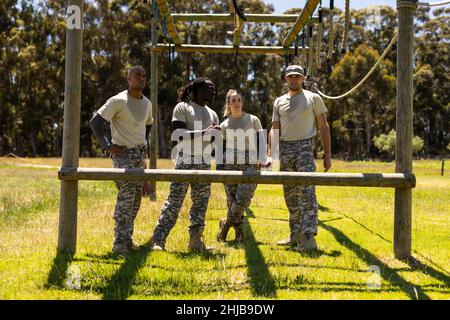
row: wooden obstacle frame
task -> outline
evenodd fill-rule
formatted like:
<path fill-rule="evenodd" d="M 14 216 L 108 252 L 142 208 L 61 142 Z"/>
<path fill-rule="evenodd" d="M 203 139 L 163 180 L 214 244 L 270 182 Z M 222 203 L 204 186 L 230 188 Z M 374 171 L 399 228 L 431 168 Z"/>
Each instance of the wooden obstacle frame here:
<path fill-rule="evenodd" d="M 78 180 L 127 180 L 152 181 L 151 199 L 156 200 L 156 181 L 196 182 L 279 184 L 338 186 L 395 188 L 394 225 L 394 254 L 397 259 L 409 258 L 411 253 L 412 189 L 417 184 L 412 170 L 413 84 L 413 19 L 417 4 L 417 0 L 397 0 L 398 21 L 397 60 L 396 125 L 396 173 L 312 173 L 290 172 L 261 172 L 251 173 L 236 171 L 206 171 L 162 170 L 156 169 L 157 155 L 157 120 L 152 127 L 150 146 L 150 169 L 122 169 L 80 168 L 79 162 L 82 54 L 83 28 L 66 28 L 65 91 L 62 166 L 58 174 L 61 183 L 59 221 L 58 251 L 75 254 L 77 238 L 77 218 Z M 320 0 L 309 0 L 299 15 L 287 15 L 247 14 L 245 22 L 235 11 L 230 0 L 230 14 L 171 14 L 166 0 L 151 0 L 150 5 L 152 11 L 151 30 L 151 97 L 153 118 L 158 120 L 158 53 L 170 49 L 170 45 L 157 43 L 157 28 L 156 5 L 165 17 L 168 32 L 174 44 L 175 50 L 182 52 L 234 53 L 238 47 L 240 53 L 257 54 L 293 54 L 295 49 L 291 44 L 297 35 L 308 22 Z M 177 34 L 175 23 L 181 21 L 234 22 L 236 26 L 233 37 L 233 46 L 202 45 L 182 44 Z M 279 47 L 248 47 L 238 45 L 243 24 L 251 22 L 294 23 Z M 68 0 L 68 7 L 77 6 L 83 16 L 83 0 Z"/>

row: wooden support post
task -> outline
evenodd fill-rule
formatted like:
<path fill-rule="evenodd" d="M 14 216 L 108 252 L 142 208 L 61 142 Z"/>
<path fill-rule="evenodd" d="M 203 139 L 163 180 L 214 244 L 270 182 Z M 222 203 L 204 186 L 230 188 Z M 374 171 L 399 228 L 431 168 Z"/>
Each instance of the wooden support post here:
<path fill-rule="evenodd" d="M 413 25 L 414 13 L 417 6 L 417 1 L 413 0 L 397 0 L 398 22 L 399 28 L 397 50 L 397 83 L 396 106 L 396 173 L 412 173 L 412 135 L 413 113 L 413 42 L 414 34 Z M 395 257 L 399 259 L 411 257 L 412 189 L 395 189 L 395 196 L 394 231 L 394 249 Z"/>
<path fill-rule="evenodd" d="M 293 41 L 296 37 L 299 32 L 301 31 L 308 21 L 310 16 L 312 16 L 313 12 L 314 12 L 318 5 L 320 0 L 309 0 L 305 5 L 305 6 L 299 16 L 294 25 L 285 38 L 282 43 L 282 46 L 289 46 Z"/>
<path fill-rule="evenodd" d="M 158 54 L 155 50 L 151 50 L 151 94 L 152 110 L 153 122 L 151 131 L 150 144 L 150 160 L 149 158 L 150 166 L 149 164 L 150 169 L 157 169 L 158 143 L 158 120 L 159 118 L 158 111 Z M 151 33 L 152 49 L 157 46 L 157 32 L 156 28 L 157 26 L 156 13 L 152 11 L 151 29 Z M 150 200 L 156 201 L 156 181 L 150 181 Z"/>
<path fill-rule="evenodd" d="M 64 116 L 62 155 L 62 166 L 78 167 L 79 159 L 80 121 L 81 99 L 82 46 L 83 28 L 83 0 L 69 0 L 67 12 L 66 46 L 65 57 L 66 57 L 65 66 Z M 77 211 L 78 189 L 78 181 L 61 181 L 59 223 L 58 246 L 58 252 L 75 254 L 76 249 L 77 231 Z"/>

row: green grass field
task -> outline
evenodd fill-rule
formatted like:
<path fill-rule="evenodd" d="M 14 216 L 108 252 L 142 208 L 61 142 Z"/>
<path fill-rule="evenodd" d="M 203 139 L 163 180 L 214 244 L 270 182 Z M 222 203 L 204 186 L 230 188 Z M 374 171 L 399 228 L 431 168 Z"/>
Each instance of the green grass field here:
<path fill-rule="evenodd" d="M 413 258 L 408 261 L 397 261 L 393 255 L 393 227 L 394 189 L 373 188 L 317 187 L 320 226 L 317 240 L 320 250 L 314 254 L 299 253 L 275 246 L 276 242 L 289 235 L 288 217 L 281 186 L 259 185 L 246 218 L 246 242 L 242 245 L 215 242 L 219 219 L 225 215 L 226 203 L 222 184 L 214 184 L 207 215 L 205 242 L 217 249 L 209 254 L 190 253 L 187 249 L 190 199 L 186 199 L 177 224 L 169 236 L 165 252 L 141 251 L 125 258 L 112 255 L 113 220 L 116 192 L 113 182 L 83 181 L 79 183 L 78 224 L 78 243 L 76 256 L 72 257 L 55 253 L 57 244 L 60 182 L 56 177 L 60 159 L 22 159 L 0 158 L 0 299 L 446 299 L 450 299 L 450 173 L 440 176 L 441 162 L 429 160 L 414 161 L 414 169 L 417 179 L 417 186 L 413 191 L 413 222 L 412 226 Z M 158 183 L 157 203 L 144 198 L 135 226 L 135 240 L 140 243 L 149 242 L 163 202 L 168 194 L 168 183 Z M 378 162 L 351 162 L 333 161 L 333 172 L 394 172 L 394 164 Z M 110 159 L 80 159 L 80 167 L 111 167 Z M 157 165 L 162 168 L 171 168 L 171 162 L 163 160 Z"/>

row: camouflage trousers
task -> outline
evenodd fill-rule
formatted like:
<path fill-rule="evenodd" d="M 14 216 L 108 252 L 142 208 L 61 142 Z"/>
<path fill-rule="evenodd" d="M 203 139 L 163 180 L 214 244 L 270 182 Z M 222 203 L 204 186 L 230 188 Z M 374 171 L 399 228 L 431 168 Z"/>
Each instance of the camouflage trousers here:
<path fill-rule="evenodd" d="M 178 218 L 179 213 L 186 195 L 189 185 L 191 188 L 191 194 L 192 206 L 189 214 L 190 220 L 189 233 L 193 234 L 205 226 L 205 217 L 211 192 L 211 183 L 206 184 L 183 182 L 171 182 L 169 195 L 162 207 L 159 219 L 155 228 L 152 241 L 164 244 L 171 230 L 174 226 Z M 177 170 L 210 170 L 210 165 L 205 163 L 199 164 L 194 164 L 178 163 L 175 168 Z"/>
<path fill-rule="evenodd" d="M 315 190 L 315 186 L 305 186 L 283 185 L 285 201 L 290 214 L 289 219 L 291 236 L 301 233 L 301 234 L 310 233 L 316 235 L 318 223 L 318 205 Z M 294 141 L 280 141 L 280 167 L 281 171 L 305 172 L 316 172 L 313 153 L 314 147 L 314 143 L 313 138 L 309 139 Z"/>
<path fill-rule="evenodd" d="M 225 184 L 224 186 L 227 199 L 227 220 L 231 222 L 232 225 L 238 225 L 243 223 L 244 218 L 244 214 L 250 205 L 252 199 L 257 186 L 257 184 Z M 248 152 L 245 156 L 246 162 L 245 164 L 223 164 L 223 170 L 248 171 L 256 171 L 256 164 L 248 164 Z M 237 163 L 236 160 L 236 155 L 235 158 L 235 163 Z"/>
<path fill-rule="evenodd" d="M 142 194 L 143 182 L 139 181 L 115 181 L 115 184 L 118 190 L 117 200 L 114 214 L 115 226 L 114 232 L 115 240 L 115 244 L 122 243 L 127 243 L 131 242 L 134 228 L 134 221 L 139 210 L 141 202 Z M 115 168 L 131 169 L 132 168 L 144 168 L 144 162 L 145 146 L 138 146 L 138 147 L 126 150 L 126 152 L 120 155 L 112 155 L 113 164 Z"/>

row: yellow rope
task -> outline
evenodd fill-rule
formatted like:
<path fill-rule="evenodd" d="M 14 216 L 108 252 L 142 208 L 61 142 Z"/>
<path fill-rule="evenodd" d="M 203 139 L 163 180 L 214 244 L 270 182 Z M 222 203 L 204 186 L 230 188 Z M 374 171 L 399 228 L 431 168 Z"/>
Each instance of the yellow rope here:
<path fill-rule="evenodd" d="M 358 89 L 370 76 L 372 74 L 383 59 L 390 50 L 396 41 L 398 37 L 398 31 L 396 31 L 392 39 L 386 49 L 372 68 L 362 80 L 355 86 L 347 92 L 341 95 L 337 96 L 329 96 L 325 94 L 319 90 L 317 84 L 313 84 L 312 89 L 322 96 L 323 97 L 328 99 L 335 100 L 340 99 L 352 93 Z"/>
<path fill-rule="evenodd" d="M 175 26 L 168 4 L 166 0 L 157 0 L 157 4 L 160 10 L 161 16 L 166 19 L 167 26 L 167 30 L 170 36 L 174 43 L 178 45 L 181 44 L 181 39 L 180 39 Z"/>
<path fill-rule="evenodd" d="M 438 6 L 445 5 L 450 3 L 450 1 L 440 1 L 442 2 L 437 2 L 429 3 L 419 2 L 420 7 L 421 6 L 425 6 L 429 7 L 434 6 Z"/>

